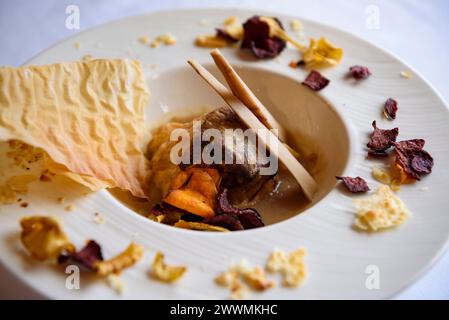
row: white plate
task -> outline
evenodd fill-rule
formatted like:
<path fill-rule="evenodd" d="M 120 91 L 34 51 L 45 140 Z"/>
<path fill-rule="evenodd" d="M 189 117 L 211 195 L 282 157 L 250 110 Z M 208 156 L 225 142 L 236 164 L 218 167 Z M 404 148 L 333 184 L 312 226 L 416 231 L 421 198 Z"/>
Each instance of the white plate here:
<path fill-rule="evenodd" d="M 275 288 L 260 294 L 252 294 L 252 298 L 275 299 L 350 298 L 388 298 L 412 282 L 440 256 L 446 244 L 449 232 L 447 185 L 449 178 L 449 112 L 442 99 L 428 83 L 415 73 L 412 80 L 401 79 L 399 73 L 410 68 L 387 52 L 349 34 L 315 22 L 303 21 L 306 36 L 324 36 L 345 49 L 343 64 L 324 72 L 332 83 L 315 97 L 298 83 L 306 77 L 305 71 L 288 67 L 289 60 L 298 59 L 298 53 L 288 48 L 277 60 L 257 62 L 242 58 L 235 49 L 223 49 L 224 54 L 237 66 L 262 99 L 288 128 L 311 133 L 319 132 L 320 137 L 333 136 L 336 129 L 339 141 L 326 143 L 340 163 L 331 172 L 365 177 L 374 189 L 378 184 L 370 178 L 370 169 L 376 162 L 366 159 L 364 148 L 372 120 L 376 119 L 380 127 L 400 126 L 400 139 L 423 138 L 427 140 L 426 149 L 436 158 L 434 172 L 417 184 L 403 187 L 399 195 L 413 213 L 412 217 L 398 229 L 376 234 L 356 233 L 351 227 L 354 216 L 352 198 L 336 188 L 311 208 L 289 220 L 256 230 L 226 234 L 191 232 L 156 224 L 132 212 L 105 191 L 83 197 L 78 187 L 73 184 L 62 186 L 57 182 L 43 185 L 36 182 L 26 199 L 31 205 L 26 209 L 13 205 L 0 207 L 1 261 L 20 281 L 47 297 L 83 299 L 100 298 L 186 299 L 227 298 L 228 291 L 214 284 L 213 278 L 231 262 L 244 258 L 253 264 L 263 265 L 268 254 L 276 247 L 288 251 L 304 246 L 308 253 L 306 260 L 309 272 L 306 282 L 298 289 Z M 87 54 L 97 57 L 130 57 L 142 60 L 152 97 L 147 116 L 150 123 L 156 123 L 167 109 L 176 113 L 185 108 L 203 105 L 215 106 L 223 104 L 186 65 L 186 60 L 191 57 L 210 65 L 209 50 L 195 47 L 193 41 L 196 35 L 210 33 L 228 16 L 237 15 L 242 21 L 256 13 L 250 10 L 208 10 L 171 11 L 133 17 L 107 24 L 82 33 L 47 50 L 31 60 L 28 64 L 40 64 L 76 60 Z M 28 214 L 48 214 L 60 216 L 71 239 L 80 247 L 86 239 L 93 238 L 103 245 L 106 257 L 118 253 L 133 239 L 148 248 L 144 259 L 122 274 L 126 286 L 124 294 L 120 297 L 102 281 L 82 278 L 80 290 L 68 290 L 65 285 L 65 274 L 59 269 L 31 261 L 25 255 L 18 239 L 20 217 Z M 149 266 L 156 250 L 163 250 L 169 263 L 188 265 L 188 274 L 176 285 L 168 285 L 154 281 L 148 275 Z M 144 34 L 153 37 L 170 31 L 178 40 L 176 45 L 152 49 L 139 43 L 137 39 Z M 368 65 L 373 73 L 371 78 L 355 85 L 344 77 L 348 67 L 355 64 Z M 380 108 L 387 97 L 395 97 L 399 102 L 398 118 L 393 124 L 381 118 Z M 373 265 L 380 269 L 380 289 L 370 290 L 366 287 L 367 271 Z M 308 101 L 313 99 L 321 101 L 320 95 L 334 107 L 315 114 Z M 53 199 L 66 194 L 69 202 L 76 205 L 75 212 L 68 213 Z M 92 221 L 95 211 L 105 215 L 105 223 L 101 226 Z M 277 15 L 287 27 L 292 17 Z M 297 110 L 293 109 L 294 99 L 298 99 Z M 429 192 L 422 192 L 421 187 L 429 187 Z M 76 41 L 82 45 L 80 49 L 75 48 Z M 208 26 L 200 22 L 205 19 L 209 21 Z M 266 87 L 278 83 L 275 89 Z M 325 111 L 327 118 L 319 117 Z"/>

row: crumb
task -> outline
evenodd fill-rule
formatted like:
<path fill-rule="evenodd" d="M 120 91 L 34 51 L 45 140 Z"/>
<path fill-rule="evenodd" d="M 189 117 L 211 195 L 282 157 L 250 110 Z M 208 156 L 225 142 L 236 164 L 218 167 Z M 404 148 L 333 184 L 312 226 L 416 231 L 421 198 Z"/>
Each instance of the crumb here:
<path fill-rule="evenodd" d="M 208 26 L 210 25 L 210 21 L 207 19 L 201 19 L 199 22 L 200 25 L 203 26 Z"/>
<path fill-rule="evenodd" d="M 160 44 L 163 44 L 167 46 L 172 45 L 174 45 L 176 42 L 176 38 L 172 35 L 169 33 L 161 35 L 160 35 L 155 38 L 150 44 L 151 49 L 152 48 L 156 48 L 159 47 Z"/>
<path fill-rule="evenodd" d="M 76 49 L 80 49 L 82 46 L 80 42 L 75 42 L 74 46 Z"/>
<path fill-rule="evenodd" d="M 66 212 L 67 211 L 73 211 L 75 208 L 76 207 L 72 204 L 68 205 L 65 207 Z"/>
<path fill-rule="evenodd" d="M 306 276 L 306 270 L 305 265 L 303 259 L 305 255 L 305 250 L 301 248 L 290 253 L 286 253 L 282 251 L 277 250 L 272 252 L 268 259 L 266 266 L 267 271 L 271 273 L 279 272 L 282 276 L 282 282 L 283 286 L 288 287 L 298 287 L 302 283 Z"/>
<path fill-rule="evenodd" d="M 18 198 L 17 201 L 17 202 L 21 202 L 22 200 L 22 198 Z"/>
<path fill-rule="evenodd" d="M 95 212 L 94 217 L 94 222 L 98 224 L 104 224 L 105 220 L 104 216 L 97 212 Z"/>
<path fill-rule="evenodd" d="M 82 59 L 84 61 L 89 61 L 93 59 L 92 55 L 91 54 L 87 54 L 83 56 Z"/>
<path fill-rule="evenodd" d="M 407 79 L 412 79 L 413 77 L 413 73 L 409 70 L 404 70 L 406 71 L 401 71 L 400 74 L 401 77 Z"/>
<path fill-rule="evenodd" d="M 23 208 L 27 208 L 29 204 L 26 202 L 24 202 L 19 205 Z"/>
<path fill-rule="evenodd" d="M 107 280 L 108 286 L 115 290 L 117 294 L 123 294 L 124 290 L 124 283 L 120 277 L 120 276 L 115 274 L 111 274 L 107 276 Z"/>
<path fill-rule="evenodd" d="M 64 204 L 65 200 L 65 197 L 59 197 L 58 196 L 57 201 L 59 204 Z"/>
<path fill-rule="evenodd" d="M 150 40 L 148 36 L 142 36 L 138 38 L 138 41 L 141 43 L 147 45 L 145 44 L 149 44 Z"/>
<path fill-rule="evenodd" d="M 290 23 L 291 30 L 296 32 L 301 30 L 302 28 L 302 24 L 299 20 L 295 19 L 293 20 L 291 20 Z"/>

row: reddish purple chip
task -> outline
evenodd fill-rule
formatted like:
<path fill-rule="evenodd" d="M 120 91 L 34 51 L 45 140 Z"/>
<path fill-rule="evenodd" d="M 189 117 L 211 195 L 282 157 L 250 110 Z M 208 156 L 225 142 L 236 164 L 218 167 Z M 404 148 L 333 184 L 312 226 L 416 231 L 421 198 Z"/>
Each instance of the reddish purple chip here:
<path fill-rule="evenodd" d="M 364 193 L 370 190 L 368 186 L 366 181 L 363 178 L 359 177 L 354 177 L 356 178 L 350 177 L 338 177 L 337 175 L 336 179 L 341 180 L 344 184 L 348 191 L 352 192 L 353 193 Z"/>
<path fill-rule="evenodd" d="M 394 143 L 399 133 L 399 129 L 397 128 L 384 130 L 377 127 L 376 122 L 377 121 L 373 121 L 372 125 L 374 130 L 371 135 L 367 146 L 370 150 L 369 153 L 370 155 L 385 156 L 387 155 L 386 150 L 390 148 Z"/>
<path fill-rule="evenodd" d="M 317 91 L 321 90 L 327 86 L 330 82 L 331 81 L 320 74 L 320 73 L 314 70 L 312 70 L 302 84 L 307 86 L 311 89 L 315 91 Z"/>
<path fill-rule="evenodd" d="M 218 194 L 217 199 L 218 214 L 214 217 L 206 219 L 204 222 L 214 225 L 218 225 L 227 228 L 231 230 L 239 230 L 239 223 L 243 229 L 250 229 L 265 226 L 260 215 L 255 209 L 249 208 L 239 208 L 231 205 L 228 200 L 227 195 L 227 189 L 224 189 Z M 238 223 L 235 222 L 236 219 Z"/>
<path fill-rule="evenodd" d="M 398 110 L 398 106 L 397 101 L 389 97 L 385 103 L 384 109 L 384 113 L 387 118 L 392 120 L 396 119 L 396 115 Z"/>
<path fill-rule="evenodd" d="M 93 240 L 89 240 L 87 244 L 80 251 L 69 254 L 61 254 L 58 258 L 58 262 L 61 264 L 65 263 L 69 261 L 72 261 L 92 271 L 95 263 L 103 260 L 102 251 L 101 246 L 97 242 Z"/>
<path fill-rule="evenodd" d="M 349 68 L 351 76 L 357 80 L 360 80 L 368 78 L 371 74 L 370 70 L 367 67 L 359 65 L 355 65 Z"/>
<path fill-rule="evenodd" d="M 286 42 L 278 37 L 270 37 L 270 29 L 268 24 L 261 20 L 259 16 L 254 16 L 247 20 L 243 25 L 244 33 L 241 48 L 246 49 L 250 49 L 255 57 L 262 59 L 274 58 L 280 54 L 286 47 Z M 273 18 L 277 23 L 283 29 L 282 23 L 277 18 Z"/>
<path fill-rule="evenodd" d="M 402 141 L 395 143 L 396 163 L 400 165 L 403 169 L 407 175 L 419 181 L 423 175 L 430 174 L 432 170 L 434 163 L 434 159 L 427 151 L 423 150 L 425 140 L 421 139 L 415 139 L 411 140 Z"/>
<path fill-rule="evenodd" d="M 216 36 L 225 40 L 229 42 L 234 43 L 239 41 L 240 40 L 233 37 L 226 31 L 224 29 L 216 28 Z"/>

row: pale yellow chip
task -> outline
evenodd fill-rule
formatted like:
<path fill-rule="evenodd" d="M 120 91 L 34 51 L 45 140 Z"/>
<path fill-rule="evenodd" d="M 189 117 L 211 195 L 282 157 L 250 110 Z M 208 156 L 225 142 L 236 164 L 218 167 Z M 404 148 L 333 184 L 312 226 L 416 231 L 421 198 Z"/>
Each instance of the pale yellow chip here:
<path fill-rule="evenodd" d="M 144 130 L 144 110 L 149 96 L 139 61 L 115 59 L 116 60 L 95 60 L 16 68 L 8 67 L 0 68 L 0 141 L 18 140 L 45 151 L 50 158 L 49 169 L 56 173 L 65 173 L 71 178 L 91 188 L 116 187 L 126 190 L 139 197 L 145 197 L 146 162 L 141 149 Z"/>
<path fill-rule="evenodd" d="M 409 214 L 405 205 L 399 197 L 393 192 L 389 186 L 384 185 L 379 187 L 375 194 L 361 199 L 354 200 L 354 203 L 358 210 L 355 218 L 354 225 L 358 229 L 366 231 L 379 231 L 385 229 L 396 227 L 403 223 L 407 218 Z"/>
<path fill-rule="evenodd" d="M 228 43 L 225 39 L 218 37 L 215 35 L 200 35 L 196 37 L 195 41 L 195 45 L 199 47 L 216 48 L 221 48 L 226 47 Z"/>
<path fill-rule="evenodd" d="M 180 220 L 173 225 L 176 227 L 186 229 L 201 231 L 225 232 L 229 232 L 229 230 L 225 228 L 218 226 L 211 225 L 206 223 L 196 222 L 191 222 L 183 220 Z"/>
<path fill-rule="evenodd" d="M 168 283 L 173 282 L 179 280 L 183 276 L 187 269 L 186 267 L 182 266 L 175 266 L 167 265 L 164 261 L 164 254 L 160 251 L 156 253 L 156 254 L 151 267 L 151 274 L 154 278 L 163 282 L 167 282 Z"/>
<path fill-rule="evenodd" d="M 266 267 L 267 271 L 272 273 L 279 272 L 282 276 L 282 284 L 287 287 L 297 287 L 302 283 L 306 276 L 306 269 L 304 261 L 305 251 L 303 248 L 297 250 L 288 254 L 282 251 L 277 250 L 271 253 L 268 259 Z"/>
<path fill-rule="evenodd" d="M 104 260 L 94 263 L 93 268 L 99 276 L 107 276 L 111 274 L 118 274 L 123 270 L 134 265 L 136 263 L 143 257 L 144 251 L 143 247 L 133 242 L 131 242 L 129 246 L 121 253 L 114 257 L 108 260 Z"/>
<path fill-rule="evenodd" d="M 302 59 L 305 63 L 307 67 L 314 68 L 320 68 L 331 67 L 337 65 L 341 62 L 343 55 L 343 49 L 337 47 L 331 44 L 326 38 L 322 37 L 318 40 L 311 38 L 309 46 L 302 55 Z"/>
<path fill-rule="evenodd" d="M 60 224 L 55 218 L 44 216 L 33 216 L 29 217 L 25 217 L 20 220 L 20 224 L 22 229 L 21 238 L 22 243 L 33 258 L 40 260 L 55 259 L 59 256 L 60 253 L 64 251 L 70 252 L 74 252 L 75 248 L 63 231 Z"/>
<path fill-rule="evenodd" d="M 231 293 L 231 299 L 242 299 L 246 297 L 249 289 L 257 291 L 263 291 L 268 289 L 274 287 L 275 283 L 267 278 L 265 271 L 259 266 L 251 267 L 244 259 L 238 264 L 232 265 L 225 271 L 221 273 L 214 279 L 216 284 L 229 288 Z"/>

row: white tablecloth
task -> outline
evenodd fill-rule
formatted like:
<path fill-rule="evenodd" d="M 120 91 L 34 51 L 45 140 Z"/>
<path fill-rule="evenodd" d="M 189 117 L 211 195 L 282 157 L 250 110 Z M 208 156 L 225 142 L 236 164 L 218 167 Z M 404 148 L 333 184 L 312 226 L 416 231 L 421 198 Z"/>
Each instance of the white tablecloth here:
<path fill-rule="evenodd" d="M 73 4 L 80 8 L 80 31 L 114 19 L 158 10 L 191 7 L 218 7 L 253 8 L 290 14 L 320 21 L 354 33 L 383 47 L 400 57 L 413 66 L 449 101 L 449 44 L 447 36 L 449 29 L 449 0 L 323 0 L 319 1 L 301 0 L 206 0 L 166 0 L 162 1 L 148 0 L 97 0 L 93 1 L 81 0 L 48 0 L 44 1 L 22 0 L 0 0 L 0 65 L 9 65 L 18 66 L 42 50 L 66 37 L 73 35 L 78 30 L 69 30 L 65 27 L 66 7 Z M 427 273 L 417 282 L 400 294 L 397 298 L 406 299 L 449 299 L 449 252 Z M 0 269 L 0 298 L 27 296 L 32 296 L 8 279 L 9 275 L 5 271 Z M 371 20 L 367 22 L 368 13 L 378 10 L 379 24 L 374 26 Z"/>

